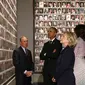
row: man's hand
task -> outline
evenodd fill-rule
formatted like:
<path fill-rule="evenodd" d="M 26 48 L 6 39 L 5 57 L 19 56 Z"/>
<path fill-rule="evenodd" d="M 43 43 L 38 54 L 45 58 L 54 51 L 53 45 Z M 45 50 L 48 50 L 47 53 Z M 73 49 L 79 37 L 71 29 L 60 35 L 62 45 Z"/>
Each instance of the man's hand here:
<path fill-rule="evenodd" d="M 55 82 L 56 82 L 56 80 L 53 76 L 52 81 Z"/>
<path fill-rule="evenodd" d="M 28 77 L 32 76 L 32 71 L 27 71 L 26 74 L 27 78 Z"/>
<path fill-rule="evenodd" d="M 54 49 L 53 52 L 54 54 L 56 51 L 56 49 Z"/>

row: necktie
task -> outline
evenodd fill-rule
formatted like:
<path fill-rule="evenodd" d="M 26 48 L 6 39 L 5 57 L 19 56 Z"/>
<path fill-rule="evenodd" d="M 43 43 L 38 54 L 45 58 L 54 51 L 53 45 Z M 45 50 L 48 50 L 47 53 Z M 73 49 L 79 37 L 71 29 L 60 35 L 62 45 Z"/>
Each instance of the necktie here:
<path fill-rule="evenodd" d="M 25 49 L 25 55 L 26 53 L 26 47 Z"/>
<path fill-rule="evenodd" d="M 52 41 L 49 41 L 50 44 L 52 44 Z"/>

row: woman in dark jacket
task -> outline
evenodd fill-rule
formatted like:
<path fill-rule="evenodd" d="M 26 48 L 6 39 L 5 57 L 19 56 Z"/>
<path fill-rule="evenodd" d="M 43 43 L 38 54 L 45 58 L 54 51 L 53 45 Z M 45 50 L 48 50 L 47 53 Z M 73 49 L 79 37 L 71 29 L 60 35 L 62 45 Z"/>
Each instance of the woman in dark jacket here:
<path fill-rule="evenodd" d="M 57 82 L 57 85 L 75 85 L 75 77 L 73 71 L 75 59 L 73 46 L 74 47 L 76 43 L 76 37 L 74 33 L 70 32 L 67 32 L 65 33 L 61 36 L 61 41 L 63 48 L 57 61 L 56 70 L 56 74 L 52 79 L 53 82 Z"/>

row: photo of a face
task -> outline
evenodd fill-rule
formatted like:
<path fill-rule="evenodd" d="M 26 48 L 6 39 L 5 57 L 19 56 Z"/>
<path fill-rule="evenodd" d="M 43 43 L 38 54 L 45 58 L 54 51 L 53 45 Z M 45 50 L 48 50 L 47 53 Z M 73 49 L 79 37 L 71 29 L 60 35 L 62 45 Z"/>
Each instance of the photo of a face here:
<path fill-rule="evenodd" d="M 53 7 L 53 2 L 49 2 L 48 5 L 49 7 Z"/>
<path fill-rule="evenodd" d="M 49 9 L 48 12 L 50 14 L 52 14 L 53 13 L 53 9 Z"/>
<path fill-rule="evenodd" d="M 48 21 L 44 21 L 44 26 L 48 26 Z"/>
<path fill-rule="evenodd" d="M 4 70 L 4 63 L 2 62 L 0 62 L 0 72 Z"/>
<path fill-rule="evenodd" d="M 66 3 L 64 1 L 62 4 L 63 9 L 64 8 L 66 7 Z"/>
<path fill-rule="evenodd" d="M 66 7 L 69 8 L 71 7 L 71 3 L 67 3 Z"/>
<path fill-rule="evenodd" d="M 53 2 L 53 7 L 57 7 L 57 2 Z"/>
<path fill-rule="evenodd" d="M 75 22 L 73 20 L 71 23 L 72 28 L 73 27 L 75 26 Z"/>
<path fill-rule="evenodd" d="M 53 26 L 57 26 L 57 22 L 55 21 L 53 22 L 52 23 Z"/>
<path fill-rule="evenodd" d="M 35 7 L 39 7 L 39 2 L 36 2 L 35 5 Z"/>
<path fill-rule="evenodd" d="M 0 36 L 3 37 L 4 37 L 4 30 L 1 26 L 0 28 Z M 8 38 L 8 37 L 7 36 L 7 38 Z"/>
<path fill-rule="evenodd" d="M 71 26 L 71 22 L 69 21 L 67 21 L 66 24 L 66 26 L 70 27 Z"/>
<path fill-rule="evenodd" d="M 75 26 L 79 24 L 79 21 L 76 21 L 75 24 Z"/>
<path fill-rule="evenodd" d="M 57 13 L 57 9 L 54 9 L 53 12 L 55 15 Z"/>
<path fill-rule="evenodd" d="M 74 32 L 74 28 L 71 28 L 71 32 Z"/>
<path fill-rule="evenodd" d="M 39 46 L 43 46 L 44 44 L 44 42 L 43 41 L 39 41 Z"/>
<path fill-rule="evenodd" d="M 39 20 L 39 16 L 37 14 L 35 17 L 35 20 Z"/>
<path fill-rule="evenodd" d="M 57 11 L 57 14 L 61 14 L 62 12 L 63 11 L 59 8 Z"/>
<path fill-rule="evenodd" d="M 44 34 L 44 39 L 48 39 L 48 34 Z"/>
<path fill-rule="evenodd" d="M 48 15 L 44 15 L 44 20 L 48 20 Z"/>
<path fill-rule="evenodd" d="M 62 17 L 60 16 L 62 15 L 58 15 L 58 20 L 61 20 Z"/>
<path fill-rule="evenodd" d="M 48 26 L 52 26 L 52 22 L 49 21 L 48 24 Z"/>
<path fill-rule="evenodd" d="M 68 14 L 72 14 L 71 9 L 66 9 L 66 13 Z"/>
<path fill-rule="evenodd" d="M 62 27 L 65 27 L 66 26 L 66 22 L 64 21 L 62 21 Z"/>
<path fill-rule="evenodd" d="M 44 13 L 48 13 L 48 8 L 44 8 L 44 12 L 43 10 Z"/>
<path fill-rule="evenodd" d="M 39 56 L 35 56 L 35 64 L 39 64 L 40 62 Z"/>
<path fill-rule="evenodd" d="M 59 7 L 61 7 L 61 2 L 58 2 L 57 5 Z"/>
<path fill-rule="evenodd" d="M 67 28 L 66 31 L 69 32 L 70 32 L 70 28 Z"/>
<path fill-rule="evenodd" d="M 44 22 L 42 21 L 40 21 L 39 24 L 40 27 L 44 26 Z"/>
<path fill-rule="evenodd" d="M 35 40 L 38 40 L 39 38 L 39 34 L 35 34 Z"/>
<path fill-rule="evenodd" d="M 80 2 L 80 7 L 84 7 L 84 2 Z"/>
<path fill-rule="evenodd" d="M 66 32 L 66 28 L 62 28 L 62 32 Z"/>
<path fill-rule="evenodd" d="M 39 22 L 37 22 L 39 21 L 35 22 L 35 27 L 39 27 Z"/>
<path fill-rule="evenodd" d="M 48 2 L 44 2 L 44 7 L 48 7 Z"/>
<path fill-rule="evenodd" d="M 42 2 L 39 2 L 39 7 L 43 8 L 44 6 L 44 2 L 40 1 Z"/>
<path fill-rule="evenodd" d="M 75 15 L 71 15 L 71 20 L 75 20 Z"/>
<path fill-rule="evenodd" d="M 76 15 L 75 18 L 76 21 L 79 21 L 80 17 L 79 15 Z"/>
<path fill-rule="evenodd" d="M 61 20 L 66 20 L 66 15 L 63 14 L 61 17 Z"/>
<path fill-rule="evenodd" d="M 39 33 L 44 33 L 44 28 L 40 28 L 39 31 Z"/>
<path fill-rule="evenodd" d="M 39 19 L 41 21 L 44 19 L 42 14 L 41 16 L 40 14 Z"/>
<path fill-rule="evenodd" d="M 66 17 L 66 20 L 70 21 L 71 19 L 71 15 L 69 13 Z"/>
<path fill-rule="evenodd" d="M 39 33 L 39 28 L 36 28 L 35 31 L 35 33 Z"/>
<path fill-rule="evenodd" d="M 84 14 L 85 12 L 85 11 L 82 7 L 80 10 L 80 14 Z"/>
<path fill-rule="evenodd" d="M 49 15 L 48 18 L 48 20 L 52 20 L 53 19 L 52 15 Z"/>
<path fill-rule="evenodd" d="M 80 14 L 80 10 L 79 9 L 75 9 L 76 13 L 76 14 Z"/>
<path fill-rule="evenodd" d="M 39 9 L 35 9 L 35 14 L 39 13 Z"/>
<path fill-rule="evenodd" d="M 75 1 L 72 1 L 71 3 L 71 7 L 75 7 Z"/>
<path fill-rule="evenodd" d="M 39 13 L 43 13 L 43 9 L 39 9 Z"/>
<path fill-rule="evenodd" d="M 62 10 L 63 15 L 64 14 L 66 13 L 66 9 L 64 7 Z"/>
<path fill-rule="evenodd" d="M 71 14 L 75 14 L 75 9 L 71 9 Z"/>
<path fill-rule="evenodd" d="M 80 6 L 79 2 L 76 2 L 76 7 L 80 7 Z"/>

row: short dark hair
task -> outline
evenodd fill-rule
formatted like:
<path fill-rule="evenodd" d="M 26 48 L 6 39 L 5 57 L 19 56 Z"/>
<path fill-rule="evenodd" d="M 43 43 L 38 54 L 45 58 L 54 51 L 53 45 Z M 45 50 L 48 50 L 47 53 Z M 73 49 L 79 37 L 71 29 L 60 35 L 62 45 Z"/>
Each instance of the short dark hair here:
<path fill-rule="evenodd" d="M 53 29 L 57 34 L 58 30 L 54 27 L 51 27 L 48 29 Z"/>
<path fill-rule="evenodd" d="M 83 24 L 78 24 L 74 29 L 75 34 L 76 32 L 77 37 L 81 37 L 84 41 L 85 39 L 85 25 Z"/>

